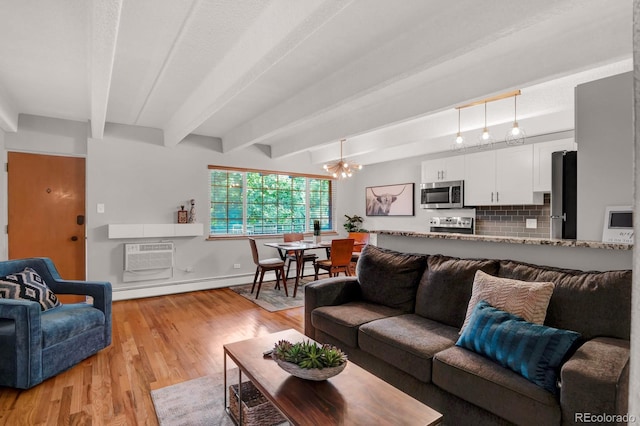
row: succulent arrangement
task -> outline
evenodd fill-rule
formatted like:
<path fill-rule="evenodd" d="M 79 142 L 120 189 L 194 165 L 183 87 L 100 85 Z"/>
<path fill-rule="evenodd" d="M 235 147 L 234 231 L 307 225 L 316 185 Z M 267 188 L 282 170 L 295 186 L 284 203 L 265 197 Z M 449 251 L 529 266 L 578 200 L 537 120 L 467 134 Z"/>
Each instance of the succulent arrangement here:
<path fill-rule="evenodd" d="M 347 356 L 341 350 L 334 346 L 328 345 L 319 345 L 314 342 L 310 342 L 309 340 L 296 343 L 292 343 L 286 340 L 279 340 L 276 344 L 271 355 L 277 359 L 295 364 L 304 369 L 322 369 L 328 367 L 338 367 L 346 362 Z"/>

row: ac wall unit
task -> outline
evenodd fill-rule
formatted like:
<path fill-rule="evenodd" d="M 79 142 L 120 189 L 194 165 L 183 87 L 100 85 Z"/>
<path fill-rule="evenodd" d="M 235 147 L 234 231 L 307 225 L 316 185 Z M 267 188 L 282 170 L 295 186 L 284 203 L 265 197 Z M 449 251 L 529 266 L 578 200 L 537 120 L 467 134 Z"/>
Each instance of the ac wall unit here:
<path fill-rule="evenodd" d="M 124 271 L 129 272 L 148 271 L 162 269 L 171 269 L 174 265 L 174 244 L 171 242 L 163 242 L 159 243 L 137 243 L 125 244 L 124 257 Z"/>

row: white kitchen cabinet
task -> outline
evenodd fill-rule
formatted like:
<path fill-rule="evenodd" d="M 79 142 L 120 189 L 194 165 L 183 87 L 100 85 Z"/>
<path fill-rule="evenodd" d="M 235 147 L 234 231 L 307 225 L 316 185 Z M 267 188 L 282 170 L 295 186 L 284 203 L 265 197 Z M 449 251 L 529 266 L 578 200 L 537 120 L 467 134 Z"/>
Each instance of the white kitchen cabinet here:
<path fill-rule="evenodd" d="M 422 182 L 426 183 L 444 181 L 449 181 L 464 180 L 464 169 L 465 165 L 464 156 L 459 155 L 450 157 L 432 160 L 429 160 L 422 162 Z"/>
<path fill-rule="evenodd" d="M 495 192 L 496 168 L 496 160 L 495 151 L 485 151 L 466 155 L 465 154 L 464 204 L 469 206 L 488 205 L 495 203 L 492 197 Z"/>
<path fill-rule="evenodd" d="M 536 192 L 551 192 L 551 154 L 554 152 L 568 150 L 566 151 L 577 150 L 577 145 L 572 138 L 533 144 L 533 190 Z"/>
<path fill-rule="evenodd" d="M 541 193 L 533 194 L 533 145 L 528 145 L 514 147 L 465 155 L 465 204 L 470 206 L 485 205 L 542 204 L 543 198 Z"/>

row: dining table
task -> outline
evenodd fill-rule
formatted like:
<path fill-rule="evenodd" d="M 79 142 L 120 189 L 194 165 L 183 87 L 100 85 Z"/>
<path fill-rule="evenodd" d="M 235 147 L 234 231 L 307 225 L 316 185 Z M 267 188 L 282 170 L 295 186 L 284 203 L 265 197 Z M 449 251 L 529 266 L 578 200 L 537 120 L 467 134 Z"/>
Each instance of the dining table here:
<path fill-rule="evenodd" d="M 315 250 L 322 249 L 326 250 L 328 259 L 331 246 L 331 241 L 323 241 L 318 243 L 308 240 L 300 240 L 302 241 L 288 242 L 267 242 L 263 245 L 270 247 L 275 248 L 279 251 L 281 259 L 286 259 L 286 252 L 294 252 L 296 259 L 296 273 L 293 297 L 296 297 L 298 286 L 302 275 L 304 262 L 303 262 L 304 252 L 308 250 Z"/>

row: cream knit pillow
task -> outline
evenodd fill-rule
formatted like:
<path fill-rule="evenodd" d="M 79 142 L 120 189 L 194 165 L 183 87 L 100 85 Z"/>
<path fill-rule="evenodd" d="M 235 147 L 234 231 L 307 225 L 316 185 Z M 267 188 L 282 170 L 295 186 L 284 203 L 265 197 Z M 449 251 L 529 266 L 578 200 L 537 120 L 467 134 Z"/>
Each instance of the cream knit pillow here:
<path fill-rule="evenodd" d="M 529 322 L 543 324 L 545 319 L 548 305 L 554 289 L 554 284 L 550 282 L 528 282 L 512 279 L 495 277 L 478 270 L 475 275 L 471 296 L 463 325 L 460 332 L 467 326 L 472 312 L 478 302 L 484 300 L 494 307 L 520 317 Z"/>

